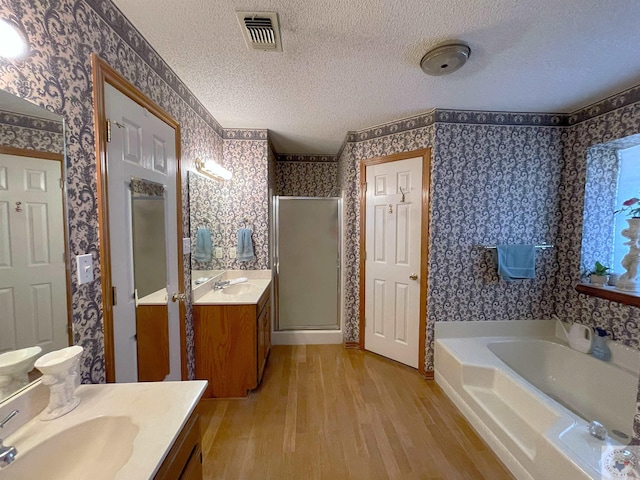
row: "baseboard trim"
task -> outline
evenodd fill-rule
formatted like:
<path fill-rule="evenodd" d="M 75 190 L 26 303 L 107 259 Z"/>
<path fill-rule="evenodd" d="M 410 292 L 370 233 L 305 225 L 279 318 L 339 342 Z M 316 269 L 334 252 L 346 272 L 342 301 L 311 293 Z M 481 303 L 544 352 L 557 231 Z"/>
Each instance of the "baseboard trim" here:
<path fill-rule="evenodd" d="M 292 331 L 272 332 L 271 341 L 272 345 L 311 345 L 334 344 L 343 344 L 343 333 L 339 330 L 333 330 L 331 331 Z"/>
<path fill-rule="evenodd" d="M 357 342 L 345 342 L 344 344 L 345 348 L 350 349 L 360 349 L 360 344 Z"/>

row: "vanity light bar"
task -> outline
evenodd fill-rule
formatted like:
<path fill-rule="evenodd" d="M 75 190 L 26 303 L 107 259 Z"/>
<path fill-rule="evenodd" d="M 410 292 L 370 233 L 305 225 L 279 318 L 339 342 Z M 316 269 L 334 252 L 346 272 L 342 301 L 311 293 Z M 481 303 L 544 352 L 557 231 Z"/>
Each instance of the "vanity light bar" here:
<path fill-rule="evenodd" d="M 212 179 L 217 180 L 230 180 L 232 177 L 232 173 L 228 170 L 222 166 L 215 162 L 211 161 L 202 161 L 199 157 L 195 161 L 195 165 L 197 173 Z"/>

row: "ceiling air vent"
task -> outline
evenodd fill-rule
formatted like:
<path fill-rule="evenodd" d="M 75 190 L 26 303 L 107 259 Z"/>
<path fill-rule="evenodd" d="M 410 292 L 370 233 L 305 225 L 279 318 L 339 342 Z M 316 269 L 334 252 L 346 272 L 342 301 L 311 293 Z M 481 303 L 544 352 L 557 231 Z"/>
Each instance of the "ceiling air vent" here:
<path fill-rule="evenodd" d="M 278 20 L 277 13 L 273 12 L 237 12 L 238 19 L 241 26 L 247 47 L 251 50 L 278 51 L 282 51 L 280 37 L 280 30 Z"/>

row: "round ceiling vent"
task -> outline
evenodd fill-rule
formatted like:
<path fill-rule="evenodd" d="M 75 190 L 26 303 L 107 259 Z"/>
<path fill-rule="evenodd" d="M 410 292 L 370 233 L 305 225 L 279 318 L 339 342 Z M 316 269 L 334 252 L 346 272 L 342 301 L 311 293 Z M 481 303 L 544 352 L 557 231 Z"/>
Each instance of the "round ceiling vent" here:
<path fill-rule="evenodd" d="M 439 76 L 448 74 L 456 71 L 464 65 L 470 56 L 471 50 L 467 45 L 461 44 L 449 44 L 437 47 L 431 50 L 424 55 L 421 60 L 420 65 L 423 71 L 429 75 Z"/>

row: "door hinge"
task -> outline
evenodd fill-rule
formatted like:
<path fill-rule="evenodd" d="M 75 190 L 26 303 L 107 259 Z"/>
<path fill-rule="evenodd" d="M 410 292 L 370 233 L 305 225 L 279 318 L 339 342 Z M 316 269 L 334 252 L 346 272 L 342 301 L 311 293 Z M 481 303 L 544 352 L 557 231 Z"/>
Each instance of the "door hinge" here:
<path fill-rule="evenodd" d="M 364 182 L 364 191 L 367 192 L 368 188 L 368 183 L 366 182 Z"/>
<path fill-rule="evenodd" d="M 59 178 L 59 181 L 60 189 L 64 189 L 64 180 L 61 178 Z"/>
<path fill-rule="evenodd" d="M 117 304 L 117 289 L 114 285 L 112 288 L 112 306 L 118 305 Z"/>
<path fill-rule="evenodd" d="M 111 142 L 112 134 L 111 127 L 111 123 L 110 119 L 107 119 L 106 122 L 106 140 L 107 142 Z"/>

